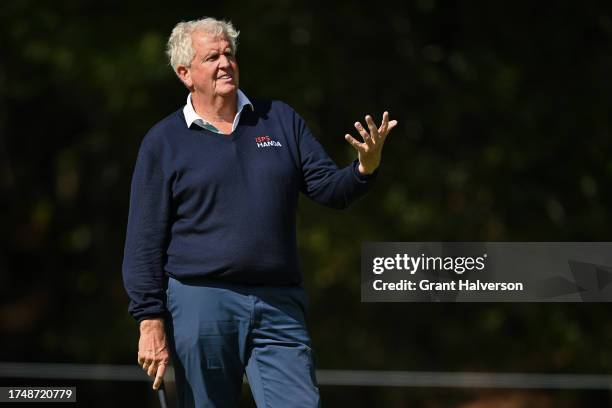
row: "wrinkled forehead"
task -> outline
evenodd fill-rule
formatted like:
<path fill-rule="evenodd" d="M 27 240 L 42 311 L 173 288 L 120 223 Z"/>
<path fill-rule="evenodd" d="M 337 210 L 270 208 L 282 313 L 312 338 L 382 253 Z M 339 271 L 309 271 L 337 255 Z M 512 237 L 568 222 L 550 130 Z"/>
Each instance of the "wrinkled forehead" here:
<path fill-rule="evenodd" d="M 215 50 L 222 52 L 229 48 L 231 49 L 231 43 L 223 33 L 218 35 L 216 35 L 202 31 L 194 31 L 192 34 L 192 43 L 195 50 L 205 53 Z"/>

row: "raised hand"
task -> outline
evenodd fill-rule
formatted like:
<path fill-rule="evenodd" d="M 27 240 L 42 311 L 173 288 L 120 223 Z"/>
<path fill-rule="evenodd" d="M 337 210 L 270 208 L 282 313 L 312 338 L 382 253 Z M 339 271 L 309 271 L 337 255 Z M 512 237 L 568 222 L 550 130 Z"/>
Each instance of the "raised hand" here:
<path fill-rule="evenodd" d="M 359 142 L 349 134 L 345 134 L 345 139 L 357 150 L 359 161 L 359 172 L 364 175 L 373 173 L 379 166 L 381 159 L 382 150 L 387 136 L 390 132 L 397 124 L 396 120 L 389 121 L 389 114 L 385 111 L 383 115 L 381 126 L 377 128 L 371 116 L 366 115 L 365 120 L 370 132 L 367 132 L 360 122 L 355 122 L 355 127 L 361 136 L 364 142 Z"/>

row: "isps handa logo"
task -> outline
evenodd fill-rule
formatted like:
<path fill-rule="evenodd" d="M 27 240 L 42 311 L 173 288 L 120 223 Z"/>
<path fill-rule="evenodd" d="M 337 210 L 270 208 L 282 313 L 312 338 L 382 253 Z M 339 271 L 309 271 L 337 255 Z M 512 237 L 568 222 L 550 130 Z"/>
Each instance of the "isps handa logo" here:
<path fill-rule="evenodd" d="M 258 148 L 273 147 L 282 147 L 281 143 L 277 141 L 271 139 L 271 137 L 267 136 L 261 136 L 255 138 L 255 142 L 256 142 Z"/>

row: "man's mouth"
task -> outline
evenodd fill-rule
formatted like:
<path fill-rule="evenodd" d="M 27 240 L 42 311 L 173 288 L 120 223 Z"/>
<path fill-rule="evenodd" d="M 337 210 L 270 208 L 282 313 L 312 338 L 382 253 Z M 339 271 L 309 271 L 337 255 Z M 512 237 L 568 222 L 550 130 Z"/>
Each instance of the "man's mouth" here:
<path fill-rule="evenodd" d="M 229 74 L 225 74 L 223 75 L 218 77 L 217 79 L 222 80 L 226 79 L 224 80 L 232 79 L 233 77 L 233 76 Z"/>

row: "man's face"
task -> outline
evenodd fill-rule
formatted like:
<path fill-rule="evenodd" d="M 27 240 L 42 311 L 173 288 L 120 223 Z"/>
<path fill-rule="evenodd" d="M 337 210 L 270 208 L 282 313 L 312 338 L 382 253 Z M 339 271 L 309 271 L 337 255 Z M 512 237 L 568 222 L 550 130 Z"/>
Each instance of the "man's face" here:
<path fill-rule="evenodd" d="M 238 91 L 239 69 L 230 43 L 223 35 L 215 37 L 210 34 L 198 31 L 195 31 L 192 35 L 192 42 L 195 53 L 194 59 L 191 62 L 190 68 L 179 66 L 177 70 L 181 78 L 188 88 L 203 96 L 227 96 Z"/>

